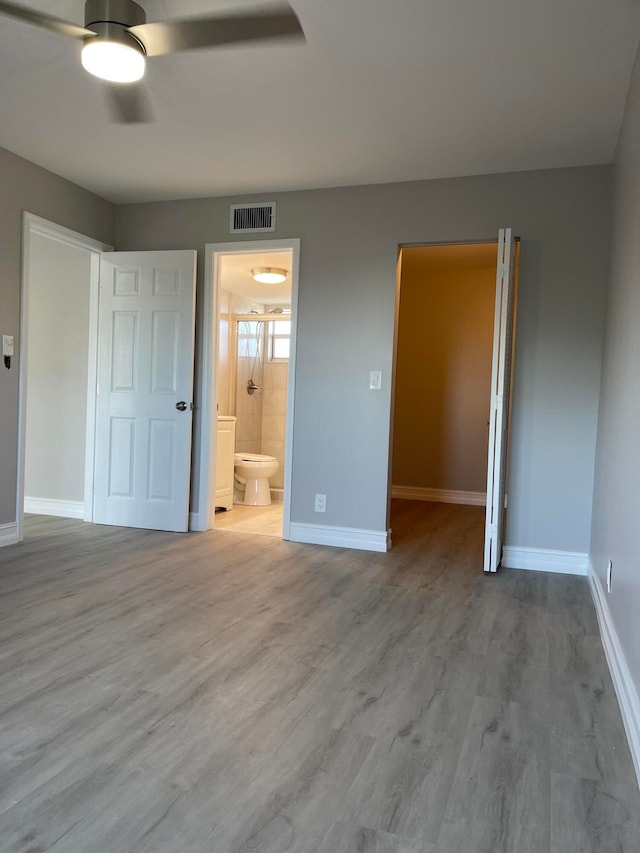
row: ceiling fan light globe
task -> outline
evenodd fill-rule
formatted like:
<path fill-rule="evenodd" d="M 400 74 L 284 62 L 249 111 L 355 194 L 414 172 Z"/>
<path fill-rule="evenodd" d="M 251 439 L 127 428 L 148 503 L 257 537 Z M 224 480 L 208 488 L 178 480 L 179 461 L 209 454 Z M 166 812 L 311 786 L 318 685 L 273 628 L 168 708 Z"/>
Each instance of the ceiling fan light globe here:
<path fill-rule="evenodd" d="M 99 78 L 116 83 L 130 83 L 138 81 L 145 75 L 145 57 L 143 53 L 134 47 L 118 42 L 100 39 L 89 39 L 83 47 L 81 58 L 82 64 L 86 71 Z"/>

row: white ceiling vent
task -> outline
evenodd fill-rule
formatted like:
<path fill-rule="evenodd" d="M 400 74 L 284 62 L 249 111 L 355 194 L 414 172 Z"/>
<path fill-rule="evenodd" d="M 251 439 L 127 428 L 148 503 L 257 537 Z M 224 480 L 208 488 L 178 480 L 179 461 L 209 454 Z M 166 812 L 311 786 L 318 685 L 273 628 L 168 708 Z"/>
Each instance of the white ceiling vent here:
<path fill-rule="evenodd" d="M 266 202 L 257 204 L 239 204 L 231 205 L 230 218 L 230 233 L 271 232 L 275 230 L 276 202 Z"/>

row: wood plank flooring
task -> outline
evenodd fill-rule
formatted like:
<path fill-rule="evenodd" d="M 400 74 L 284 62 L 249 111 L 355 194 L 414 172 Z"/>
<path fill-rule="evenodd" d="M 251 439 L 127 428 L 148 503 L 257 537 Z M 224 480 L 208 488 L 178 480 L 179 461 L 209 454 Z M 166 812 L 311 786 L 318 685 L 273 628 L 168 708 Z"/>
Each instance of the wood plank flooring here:
<path fill-rule="evenodd" d="M 5 853 L 284 853 L 638 853 L 640 849 L 640 798 L 585 579 L 511 570 L 486 578 L 481 571 L 482 511 L 478 508 L 397 501 L 394 505 L 394 549 L 386 555 L 286 543 L 273 538 L 226 532 L 182 535 L 104 527 L 51 518 L 29 518 L 26 543 L 0 550 L 0 849 Z"/>

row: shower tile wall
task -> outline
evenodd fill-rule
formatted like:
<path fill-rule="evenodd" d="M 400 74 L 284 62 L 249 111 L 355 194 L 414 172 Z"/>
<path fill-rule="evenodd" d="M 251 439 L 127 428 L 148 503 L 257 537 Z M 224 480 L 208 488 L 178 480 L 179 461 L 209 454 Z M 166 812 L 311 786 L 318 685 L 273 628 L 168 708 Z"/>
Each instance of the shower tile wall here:
<path fill-rule="evenodd" d="M 255 370 L 255 324 L 251 324 L 251 331 L 247 334 L 248 324 L 240 323 L 238 327 L 236 376 L 236 398 L 235 413 L 237 418 L 236 427 L 236 452 L 261 453 L 263 394 L 258 390 L 251 395 L 247 394 L 247 384 L 252 375 L 255 383 L 261 386 L 265 383 L 262 373 Z M 255 310 L 262 313 L 265 307 L 232 293 L 232 314 L 245 314 Z"/>
<path fill-rule="evenodd" d="M 254 365 L 254 356 L 248 349 L 255 340 L 255 333 L 243 336 L 241 330 L 247 327 L 240 324 L 238 341 L 234 338 L 236 326 L 230 319 L 235 314 L 247 314 L 253 310 L 264 314 L 264 306 L 246 299 L 221 288 L 220 295 L 220 309 L 219 401 L 218 415 L 236 414 L 236 452 L 248 452 L 261 453 L 278 458 L 279 470 L 271 480 L 272 488 L 282 490 L 284 482 L 284 458 L 288 362 L 269 362 L 264 357 L 262 375 L 254 377 L 254 381 L 263 388 L 252 395 L 247 394 L 246 387 Z"/>
<path fill-rule="evenodd" d="M 262 438 L 261 453 L 275 457 L 279 460 L 279 469 L 270 481 L 273 489 L 282 489 L 284 484 L 284 459 L 288 362 L 271 362 L 265 361 L 264 370 L 264 384 L 262 404 Z"/>

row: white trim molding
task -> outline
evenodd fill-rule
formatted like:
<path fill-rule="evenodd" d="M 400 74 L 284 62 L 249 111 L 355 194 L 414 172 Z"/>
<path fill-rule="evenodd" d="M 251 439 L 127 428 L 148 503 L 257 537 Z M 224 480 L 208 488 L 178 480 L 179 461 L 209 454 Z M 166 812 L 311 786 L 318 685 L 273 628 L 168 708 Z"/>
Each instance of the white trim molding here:
<path fill-rule="evenodd" d="M 438 489 L 423 487 L 392 485 L 392 497 L 400 499 L 424 501 L 459 504 L 463 505 L 486 506 L 486 492 L 475 492 L 467 491 Z"/>
<path fill-rule="evenodd" d="M 8 546 L 17 543 L 21 541 L 21 536 L 20 536 L 17 522 L 11 522 L 13 523 L 0 524 L 0 547 Z"/>
<path fill-rule="evenodd" d="M 325 545 L 337 547 L 380 552 L 387 552 L 391 545 L 391 531 L 377 531 L 364 529 L 337 527 L 291 522 L 289 536 L 287 537 L 290 541 L 309 544 Z"/>
<path fill-rule="evenodd" d="M 29 227 L 30 232 L 82 249 L 99 253 L 112 250 L 112 246 L 43 218 L 24 210 L 23 220 Z"/>
<path fill-rule="evenodd" d="M 640 785 L 640 700 L 631 675 L 630 670 L 611 615 L 603 588 L 595 573 L 593 565 L 589 560 L 588 579 L 599 625 L 602 643 L 617 697 L 639 785 Z"/>
<path fill-rule="evenodd" d="M 501 565 L 506 568 L 522 569 L 584 576 L 588 575 L 588 554 L 579 552 L 571 552 L 512 546 L 503 546 Z"/>
<path fill-rule="evenodd" d="M 83 519 L 85 507 L 84 501 L 73 501 L 54 499 L 31 497 L 25 496 L 24 501 L 24 512 L 34 514 L 79 519 Z"/>

